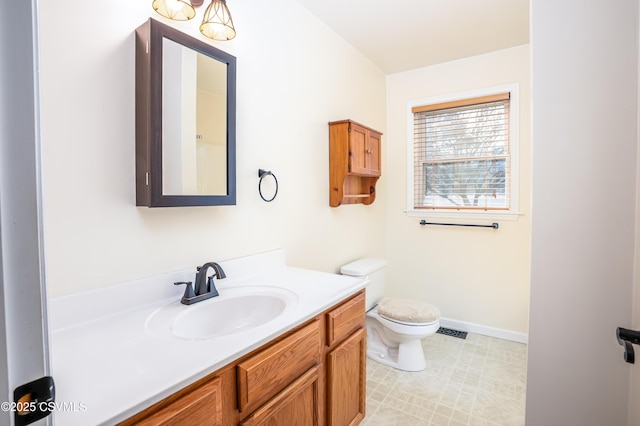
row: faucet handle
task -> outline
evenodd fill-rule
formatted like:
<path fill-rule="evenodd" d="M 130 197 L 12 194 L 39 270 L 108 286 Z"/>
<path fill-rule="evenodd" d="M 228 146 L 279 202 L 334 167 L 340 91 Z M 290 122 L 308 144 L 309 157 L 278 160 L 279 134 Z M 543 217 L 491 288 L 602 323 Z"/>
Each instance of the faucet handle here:
<path fill-rule="evenodd" d="M 186 287 L 183 298 L 184 299 L 192 298 L 196 296 L 194 291 L 193 289 L 192 282 L 174 282 L 174 285 L 186 285 Z"/>

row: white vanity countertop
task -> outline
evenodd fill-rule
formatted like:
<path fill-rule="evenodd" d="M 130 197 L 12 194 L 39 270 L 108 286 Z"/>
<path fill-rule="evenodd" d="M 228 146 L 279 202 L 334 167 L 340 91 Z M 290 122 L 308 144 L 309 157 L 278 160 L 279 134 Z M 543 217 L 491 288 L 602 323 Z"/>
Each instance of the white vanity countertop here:
<path fill-rule="evenodd" d="M 295 293 L 298 302 L 274 320 L 238 334 L 204 340 L 186 340 L 167 335 L 163 337 L 147 332 L 146 319 L 161 307 L 180 300 L 185 287 L 172 285 L 177 281 L 194 281 L 195 268 L 78 294 L 56 298 L 49 301 L 49 320 L 51 335 L 52 374 L 56 385 L 56 402 L 67 403 L 67 409 L 54 412 L 55 424 L 64 426 L 114 424 L 127 418 L 226 365 L 362 289 L 367 281 L 363 279 L 288 267 L 282 250 L 220 262 L 227 279 L 215 281 L 221 297 L 227 288 L 242 286 L 275 286 Z M 191 306 L 179 305 L 185 310 L 207 303 L 213 298 Z"/>

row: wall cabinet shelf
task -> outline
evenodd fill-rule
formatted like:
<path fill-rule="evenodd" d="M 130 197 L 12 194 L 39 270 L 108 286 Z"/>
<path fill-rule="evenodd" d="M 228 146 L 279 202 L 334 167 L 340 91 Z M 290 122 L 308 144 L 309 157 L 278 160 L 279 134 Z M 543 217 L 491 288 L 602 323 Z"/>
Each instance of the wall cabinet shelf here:
<path fill-rule="evenodd" d="M 329 123 L 330 179 L 330 206 L 335 207 L 345 204 L 370 204 L 374 202 L 376 194 L 375 186 L 381 174 L 381 132 L 375 130 L 350 120 L 343 120 Z"/>

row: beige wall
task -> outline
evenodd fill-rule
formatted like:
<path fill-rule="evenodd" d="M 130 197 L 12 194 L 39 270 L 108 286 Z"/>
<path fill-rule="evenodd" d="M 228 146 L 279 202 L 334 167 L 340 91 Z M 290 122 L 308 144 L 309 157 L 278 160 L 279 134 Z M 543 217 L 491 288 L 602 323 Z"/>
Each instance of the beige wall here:
<path fill-rule="evenodd" d="M 238 57 L 238 206 L 225 207 L 149 209 L 135 206 L 134 169 L 134 29 L 151 16 L 201 39 L 196 22 L 174 23 L 156 15 L 146 1 L 132 6 L 127 0 L 116 0 L 95 20 L 86 20 L 80 0 L 66 0 L 55 5 L 45 2 L 40 7 L 44 211 L 47 276 L 50 295 L 58 296 L 223 259 L 284 247 L 292 265 L 334 272 L 345 262 L 361 256 L 386 256 L 389 261 L 389 294 L 422 297 L 439 306 L 445 317 L 525 333 L 527 329 L 530 227 L 529 204 L 529 104 L 528 46 L 403 73 L 386 76 L 293 0 L 250 5 L 242 2 L 230 5 L 239 35 L 232 42 L 210 42 Z M 501 221 L 499 231 L 423 228 L 405 214 L 406 100 L 512 83 L 521 84 L 521 178 L 520 209 L 524 214 L 516 222 Z M 328 208 L 327 121 L 350 118 L 384 131 L 383 175 L 375 204 Z M 268 204 L 259 199 L 256 187 L 258 167 L 273 170 L 281 184 L 277 200 Z M 287 17 L 285 28 L 267 24 Z"/>
<path fill-rule="evenodd" d="M 97 8 L 79 0 L 40 2 L 41 78 L 44 220 L 46 272 L 50 296 L 59 296 L 183 268 L 283 247 L 291 265 L 335 272 L 341 264 L 360 256 L 385 256 L 386 178 L 380 180 L 377 201 L 371 206 L 347 206 L 334 209 L 328 206 L 328 121 L 350 118 L 385 132 L 385 75 L 293 0 L 274 0 L 267 2 L 235 2 L 229 4 L 239 36 L 229 42 L 210 42 L 237 57 L 237 205 L 228 207 L 164 208 L 152 209 L 135 206 L 134 151 L 134 29 L 151 16 L 204 40 L 197 29 L 204 7 L 192 22 L 174 23 L 154 14 L 150 1 L 112 0 Z M 279 195 L 273 203 L 263 203 L 257 192 L 258 168 L 273 170 L 280 183 Z"/>
<path fill-rule="evenodd" d="M 422 298 L 438 306 L 446 318 L 521 333 L 527 333 L 529 290 L 531 226 L 530 201 L 531 146 L 530 131 L 530 69 L 529 46 L 525 45 L 484 55 L 387 76 L 387 186 L 388 190 L 387 255 L 389 263 L 387 293 L 393 296 Z M 407 216 L 404 211 L 406 207 L 407 117 L 407 101 L 504 85 L 518 83 L 520 87 L 519 145 L 520 159 L 520 180 L 519 209 L 522 214 L 516 221 L 499 220 L 500 230 L 441 227 L 420 227 L 419 218 Z M 480 221 L 470 221 L 470 223 L 487 223 Z"/>

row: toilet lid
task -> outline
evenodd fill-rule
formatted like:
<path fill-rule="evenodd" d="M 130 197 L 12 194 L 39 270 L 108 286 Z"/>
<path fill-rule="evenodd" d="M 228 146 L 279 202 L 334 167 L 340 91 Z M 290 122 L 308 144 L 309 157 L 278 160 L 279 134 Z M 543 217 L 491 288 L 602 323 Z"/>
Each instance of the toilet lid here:
<path fill-rule="evenodd" d="M 428 303 L 419 300 L 384 297 L 378 304 L 378 314 L 389 319 L 409 323 L 428 323 L 439 319 L 441 314 L 438 308 Z"/>

